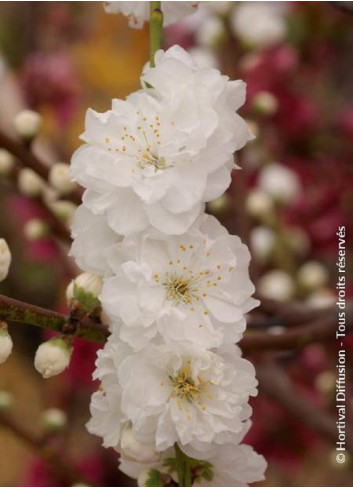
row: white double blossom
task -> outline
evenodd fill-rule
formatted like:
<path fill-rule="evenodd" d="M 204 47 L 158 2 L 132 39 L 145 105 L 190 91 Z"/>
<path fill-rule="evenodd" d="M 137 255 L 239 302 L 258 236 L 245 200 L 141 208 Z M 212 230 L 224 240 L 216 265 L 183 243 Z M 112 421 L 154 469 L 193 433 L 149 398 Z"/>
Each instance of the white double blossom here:
<path fill-rule="evenodd" d="M 82 137 L 86 143 L 74 154 L 71 169 L 72 177 L 87 189 L 82 202 L 94 213 L 106 216 L 108 224 L 116 233 L 124 235 L 139 232 L 151 226 L 166 234 L 181 234 L 187 231 L 203 210 L 203 204 L 220 196 L 230 184 L 230 171 L 234 167 L 233 153 L 245 145 L 251 135 L 245 121 L 234 112 L 245 102 L 245 84 L 240 81 L 231 81 L 214 69 L 199 69 L 188 53 L 176 45 L 167 51 L 156 52 L 156 68 L 146 68 L 141 78 L 145 88 L 129 96 L 125 101 L 114 99 L 111 110 L 103 114 L 88 110 L 86 120 L 86 129 Z"/>
<path fill-rule="evenodd" d="M 157 451 L 164 451 L 176 442 L 195 450 L 207 453 L 212 447 L 213 443 L 220 444 L 241 439 L 247 426 L 246 421 L 250 413 L 248 402 L 249 396 L 257 394 L 254 368 L 250 363 L 242 358 L 236 346 L 223 347 L 215 353 L 188 343 L 176 343 L 168 345 L 160 345 L 150 344 L 140 352 L 133 353 L 117 342 L 113 335 L 98 359 L 95 377 L 101 379 L 102 387 L 94 396 L 91 408 L 92 418 L 88 425 L 89 431 L 103 437 L 104 445 L 116 447 L 119 443 L 121 431 L 126 423 L 130 423 L 136 440 L 145 444 L 154 444 Z"/>
<path fill-rule="evenodd" d="M 114 2 L 104 2 L 104 8 L 107 13 L 116 14 L 122 13 L 129 21 L 129 26 L 136 29 L 141 29 L 145 22 L 149 21 L 150 13 L 150 2 L 146 1 L 118 1 Z M 161 8 L 163 12 L 164 19 L 164 25 L 172 24 L 177 22 L 185 16 L 189 15 L 195 12 L 199 2 L 184 1 L 180 2 L 166 1 L 161 3 Z"/>
<path fill-rule="evenodd" d="M 84 272 L 68 288 L 68 299 L 82 298 L 77 289 L 83 279 L 98 285 L 92 292 L 95 299 L 90 305 L 97 313 L 100 304 L 112 334 L 98 355 L 94 379 L 100 380 L 100 387 L 92 396 L 88 431 L 103 438 L 103 446 L 112 447 L 121 454 L 120 469 L 144 486 L 152 476 L 165 478 L 166 485 L 178 484 L 178 471 L 176 467 L 176 443 L 193 468 L 193 485 L 198 486 L 243 486 L 263 478 L 266 464 L 263 458 L 241 443 L 251 424 L 249 398 L 258 394 L 254 366 L 241 356 L 240 349 L 235 345 L 241 338 L 246 326 L 245 315 L 257 305 L 249 272 L 250 253 L 238 237 L 230 235 L 216 219 L 204 213 L 205 203 L 220 197 L 229 186 L 234 165 L 233 153 L 243 147 L 252 136 L 245 122 L 236 112 L 245 102 L 245 84 L 241 81 L 231 81 L 214 68 L 201 68 L 186 51 L 177 46 L 165 51 L 157 51 L 154 67 L 146 66 L 141 76 L 141 89 L 122 100 L 113 100 L 111 110 L 101 114 L 88 109 L 83 140 L 85 144 L 74 154 L 70 170 L 72 178 L 85 188 L 83 204 L 77 208 L 72 227 L 73 244 L 70 252 Z M 132 26 L 140 28 L 148 17 L 148 2 L 105 2 L 107 11 L 127 15 Z M 192 8 L 193 2 L 161 2 L 167 22 L 172 22 Z"/>
<path fill-rule="evenodd" d="M 136 349 L 143 348 L 153 339 L 158 342 L 190 341 L 207 348 L 238 342 L 246 326 L 244 315 L 259 303 L 250 297 L 255 290 L 248 273 L 250 255 L 248 249 L 238 237 L 229 235 L 223 226 L 212 216 L 203 215 L 189 232 L 181 236 L 173 237 L 155 237 L 150 233 L 143 233 L 137 237 L 127 238 L 121 243 L 111 248 L 108 261 L 114 273 L 104 284 L 101 300 L 104 309 L 112 319 L 111 327 L 120 330 L 120 338 Z"/>

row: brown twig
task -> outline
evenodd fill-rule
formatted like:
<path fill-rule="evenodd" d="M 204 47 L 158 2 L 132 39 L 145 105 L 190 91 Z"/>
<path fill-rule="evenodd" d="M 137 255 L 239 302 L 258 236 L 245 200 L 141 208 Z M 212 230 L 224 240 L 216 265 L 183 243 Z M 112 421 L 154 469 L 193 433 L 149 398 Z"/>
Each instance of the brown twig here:
<path fill-rule="evenodd" d="M 18 159 L 22 166 L 30 168 L 36 172 L 42 178 L 47 181 L 50 169 L 50 167 L 44 163 L 31 151 L 24 144 L 9 137 L 0 130 L 0 147 L 5 149 Z M 68 195 L 66 199 L 71 201 L 78 205 L 81 203 L 82 199 L 81 193 L 79 189 L 76 189 Z"/>
<path fill-rule="evenodd" d="M 241 348 L 245 353 L 275 350 L 298 349 L 315 342 L 322 342 L 334 339 L 337 328 L 337 312 L 333 308 L 325 310 L 325 315 L 321 314 L 315 319 L 304 324 L 286 329 L 282 333 L 276 334 L 271 334 L 271 332 L 251 334 L 244 337 L 240 344 Z M 346 334 L 353 332 L 353 303 L 349 302 L 346 308 L 347 313 Z"/>
<path fill-rule="evenodd" d="M 260 390 L 276 401 L 280 405 L 292 416 L 307 426 L 332 442 L 336 443 L 338 436 L 336 421 L 334 417 L 317 406 L 312 404 L 311 400 L 296 386 L 294 386 L 288 375 L 271 360 L 268 359 L 257 367 L 257 375 L 259 380 Z M 353 431 L 351 426 L 346 426 L 346 449 L 353 455 Z"/>
<path fill-rule="evenodd" d="M 7 297 L 0 294 L 0 316 L 3 320 L 24 323 L 40 327 L 61 333 L 69 333 L 77 337 L 99 342 L 105 342 L 109 334 L 106 325 L 95 321 L 87 317 L 83 318 L 80 322 L 74 324 L 74 328 L 70 323 L 70 317 L 64 315 L 53 311 Z"/>
<path fill-rule="evenodd" d="M 66 458 L 62 457 L 62 455 L 54 450 L 45 440 L 37 436 L 26 428 L 22 426 L 15 420 L 4 412 L 0 411 L 0 425 L 11 431 L 14 435 L 22 441 L 32 450 L 39 454 L 50 466 L 54 474 L 62 481 L 64 481 L 71 486 L 76 483 L 83 482 L 83 477 L 78 473 L 74 467 L 68 464 Z"/>

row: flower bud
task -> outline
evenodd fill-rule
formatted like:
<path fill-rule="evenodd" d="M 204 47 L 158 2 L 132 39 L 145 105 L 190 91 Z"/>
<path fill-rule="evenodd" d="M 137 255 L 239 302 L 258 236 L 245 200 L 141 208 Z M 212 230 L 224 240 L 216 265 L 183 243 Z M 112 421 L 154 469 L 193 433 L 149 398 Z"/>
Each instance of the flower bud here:
<path fill-rule="evenodd" d="M 24 140 L 29 141 L 33 139 L 37 135 L 40 128 L 42 124 L 42 117 L 38 113 L 31 110 L 24 110 L 17 115 L 14 120 L 13 125 L 14 123 L 14 128 L 18 136 Z"/>
<path fill-rule="evenodd" d="M 249 192 L 246 202 L 246 210 L 250 216 L 256 219 L 263 220 L 267 220 L 273 215 L 274 209 L 274 204 L 272 198 L 267 193 L 262 191 L 263 190 L 255 189 Z"/>
<path fill-rule="evenodd" d="M 71 179 L 69 170 L 69 166 L 65 163 L 56 163 L 50 168 L 49 175 L 49 183 L 62 195 L 69 193 L 75 188 L 75 183 Z"/>
<path fill-rule="evenodd" d="M 102 288 L 102 278 L 99 276 L 89 272 L 84 272 L 79 275 L 73 280 L 72 280 L 67 289 L 66 294 L 67 300 L 69 301 L 75 297 L 74 289 L 75 285 L 78 288 L 83 290 L 84 292 L 92 294 L 94 297 L 98 297 L 101 292 Z"/>
<path fill-rule="evenodd" d="M 14 166 L 14 159 L 12 155 L 6 150 L 4 149 L 0 149 L 0 175 L 2 176 L 6 176 L 10 173 Z"/>
<path fill-rule="evenodd" d="M 7 277 L 12 258 L 10 250 L 5 239 L 1 238 L 0 239 L 0 281 L 4 280 Z"/>
<path fill-rule="evenodd" d="M 225 39 L 226 33 L 223 21 L 219 18 L 215 16 L 210 16 L 212 17 L 207 18 L 202 22 L 197 30 L 196 35 L 196 40 L 198 45 L 204 47 L 216 47 L 222 43 Z"/>
<path fill-rule="evenodd" d="M 38 348 L 35 357 L 34 364 L 36 369 L 44 378 L 48 378 L 60 374 L 69 366 L 72 352 L 73 349 L 71 344 L 65 339 L 61 337 L 57 337 L 41 344 Z"/>
<path fill-rule="evenodd" d="M 250 233 L 250 245 L 255 257 L 259 260 L 265 262 L 267 260 L 274 248 L 275 242 L 275 234 L 270 228 L 263 226 L 256 226 Z"/>
<path fill-rule="evenodd" d="M 299 285 L 308 290 L 313 290 L 326 285 L 329 279 L 329 275 L 327 269 L 320 263 L 316 261 L 308 261 L 300 267 L 297 274 L 297 278 Z"/>
<path fill-rule="evenodd" d="M 18 187 L 21 193 L 27 196 L 32 198 L 39 197 L 42 193 L 44 189 L 45 185 L 43 180 L 33 170 L 29 168 L 24 168 L 19 172 L 18 179 Z"/>
<path fill-rule="evenodd" d="M 46 410 L 41 414 L 41 422 L 44 427 L 51 431 L 57 431 L 62 429 L 66 425 L 67 421 L 67 417 L 65 413 L 61 410 L 56 408 L 50 408 Z"/>
<path fill-rule="evenodd" d="M 156 452 L 155 445 L 154 443 L 144 443 L 136 439 L 132 428 L 130 424 L 127 424 L 123 429 L 121 435 L 120 443 L 118 451 L 120 451 L 124 456 L 126 458 L 130 460 L 142 463 L 150 463 L 158 461 L 160 457 L 160 453 Z"/>
<path fill-rule="evenodd" d="M 294 202 L 298 197 L 301 191 L 301 185 L 298 177 L 295 172 L 281 164 L 275 163 L 271 163 L 264 168 L 260 173 L 258 183 L 260 188 L 274 198 L 278 203 L 287 204 Z"/>
<path fill-rule="evenodd" d="M 11 338 L 8 332 L 7 325 L 6 323 L 2 322 L 0 322 L 0 364 L 4 363 L 10 355 L 12 351 L 13 345 L 12 339 Z"/>
<path fill-rule="evenodd" d="M 332 306 L 336 302 L 336 298 L 334 292 L 327 288 L 321 288 L 310 294 L 306 302 L 310 307 L 319 309 L 326 308 Z"/>
<path fill-rule="evenodd" d="M 263 116 L 271 116 L 277 111 L 278 107 L 278 102 L 276 97 L 272 93 L 265 91 L 261 91 L 256 94 L 253 98 L 252 103 L 252 108 L 256 114 Z"/>
<path fill-rule="evenodd" d="M 40 219 L 34 218 L 27 221 L 27 222 L 24 226 L 24 235 L 28 240 L 35 241 L 43 238 L 49 235 L 49 228 L 46 223 L 42 220 Z"/>
<path fill-rule="evenodd" d="M 5 410 L 13 406 L 13 395 L 6 391 L 0 391 L 0 410 Z"/>
<path fill-rule="evenodd" d="M 102 277 L 88 272 L 84 272 L 71 281 L 66 290 L 66 296 L 69 306 L 73 300 L 77 302 L 80 308 L 88 313 L 98 308 L 100 305 L 98 298 L 101 292 L 103 283 Z"/>
<path fill-rule="evenodd" d="M 258 288 L 258 292 L 263 296 L 269 299 L 277 300 L 282 301 L 287 301 L 291 299 L 295 292 L 295 285 L 293 280 L 291 276 L 287 273 L 283 271 L 279 270 L 271 270 L 262 276 L 259 281 Z"/>
<path fill-rule="evenodd" d="M 75 204 L 70 201 L 64 200 L 59 200 L 51 203 L 50 204 L 50 208 L 55 215 L 66 223 L 71 224 L 74 214 L 77 208 Z"/>

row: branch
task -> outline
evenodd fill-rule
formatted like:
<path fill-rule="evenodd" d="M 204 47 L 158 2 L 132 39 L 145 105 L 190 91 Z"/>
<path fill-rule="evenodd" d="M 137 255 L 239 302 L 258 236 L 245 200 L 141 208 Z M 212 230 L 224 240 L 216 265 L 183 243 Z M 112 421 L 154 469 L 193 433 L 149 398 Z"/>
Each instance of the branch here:
<path fill-rule="evenodd" d="M 14 140 L 9 137 L 0 130 L 0 148 L 4 148 L 19 160 L 22 166 L 28 167 L 35 171 L 42 178 L 47 181 L 50 169 L 46 164 L 45 164 L 36 156 L 24 145 L 19 141 Z M 80 190 L 76 189 L 67 196 L 66 199 L 71 201 L 78 205 L 82 202 L 82 198 Z"/>
<path fill-rule="evenodd" d="M 66 482 L 71 486 L 76 483 L 83 482 L 82 476 L 72 466 L 67 464 L 66 459 L 63 458 L 60 453 L 56 452 L 45 440 L 37 436 L 19 424 L 11 417 L 0 410 L 0 425 L 9 430 L 18 438 L 22 441 L 31 449 L 38 453 L 50 466 L 55 475 L 61 480 Z"/>
<path fill-rule="evenodd" d="M 61 333 L 73 335 L 78 338 L 82 338 L 93 341 L 101 342 L 105 342 L 109 334 L 107 326 L 93 320 L 87 317 L 79 321 L 72 321 L 70 317 L 64 315 L 53 311 L 23 302 L 1 295 L 0 296 L 0 316 L 3 320 L 24 323 L 36 326 Z"/>
<path fill-rule="evenodd" d="M 294 326 L 280 334 L 274 335 L 269 332 L 265 333 L 250 334 L 244 337 L 239 345 L 245 353 L 275 350 L 295 349 L 302 348 L 311 343 L 318 342 L 322 342 L 334 339 L 337 328 L 337 311 L 331 308 L 323 310 L 325 315 L 319 312 L 319 317 L 310 322 L 294 327 Z M 346 312 L 347 321 L 346 326 L 346 334 L 353 333 L 353 302 L 347 303 Z"/>
<path fill-rule="evenodd" d="M 268 361 L 261 364 L 257 369 L 257 374 L 259 381 L 260 389 L 270 397 L 276 401 L 292 416 L 307 426 L 332 442 L 336 443 L 338 437 L 338 433 L 335 418 L 317 406 L 312 404 L 311 400 L 303 392 L 296 389 L 288 376 L 272 361 Z M 353 455 L 353 431 L 351 426 L 346 426 L 346 446 L 348 451 Z"/>

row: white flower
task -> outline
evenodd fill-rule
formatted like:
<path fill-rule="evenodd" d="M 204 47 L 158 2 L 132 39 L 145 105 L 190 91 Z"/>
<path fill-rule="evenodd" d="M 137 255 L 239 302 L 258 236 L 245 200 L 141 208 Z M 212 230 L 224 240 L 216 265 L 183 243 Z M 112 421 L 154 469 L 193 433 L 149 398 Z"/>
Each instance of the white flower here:
<path fill-rule="evenodd" d="M 286 35 L 286 26 L 283 11 L 283 6 L 278 6 L 278 2 L 251 2 L 246 1 L 242 2 L 237 2 L 237 5 L 233 12 L 231 23 L 234 33 L 245 43 L 251 47 L 261 48 L 265 48 L 282 41 Z"/>
<path fill-rule="evenodd" d="M 218 198 L 230 184 L 230 173 L 233 166 L 233 152 L 241 148 L 251 136 L 246 123 L 235 112 L 245 101 L 245 85 L 242 81 L 231 82 L 214 69 L 200 69 L 182 48 L 175 46 L 166 52 L 158 51 L 156 55 L 156 68 L 147 68 L 142 76 L 144 85 L 152 86 L 129 96 L 126 101 L 114 100 L 112 110 L 101 115 L 89 109 L 86 119 L 86 130 L 82 137 L 87 143 L 74 154 L 71 169 L 73 178 L 87 188 L 83 198 L 84 204 L 96 214 L 105 214 L 110 227 L 119 234 L 126 235 L 143 230 L 151 225 L 166 234 L 182 234 L 188 229 L 203 210 L 203 203 Z"/>
<path fill-rule="evenodd" d="M 128 355 L 123 358 L 117 347 L 113 350 L 111 342 L 103 351 L 95 376 L 102 379 L 103 391 L 94 394 L 91 407 L 92 419 L 88 426 L 90 432 L 104 437 L 104 446 L 116 446 L 119 440 L 122 424 L 130 420 L 135 438 L 143 443 L 155 444 L 157 451 L 163 451 L 177 442 L 206 452 L 212 443 L 222 443 L 240 439 L 247 427 L 246 422 L 251 412 L 247 403 L 249 396 L 257 394 L 254 368 L 250 363 L 240 357 L 239 351 L 234 345 L 219 350 L 217 354 L 186 343 L 178 343 L 171 345 L 158 345 L 151 344 L 142 351 Z M 115 382 L 112 370 L 115 369 Z"/>
<path fill-rule="evenodd" d="M 190 341 L 208 348 L 238 341 L 246 325 L 244 315 L 259 303 L 250 297 L 255 290 L 248 273 L 250 255 L 248 249 L 236 236 L 229 235 L 214 217 L 204 215 L 197 226 L 181 237 L 155 237 L 149 233 L 133 238 L 127 238 L 120 244 L 110 250 L 109 259 L 114 275 L 106 280 L 100 297 L 104 310 L 112 319 L 112 328 L 120 331 L 121 339 L 135 348 L 142 348 L 154 337 L 161 337 L 165 342 L 182 341 Z"/>
<path fill-rule="evenodd" d="M 70 176 L 69 165 L 65 163 L 56 163 L 50 168 L 49 175 L 48 179 L 50 184 L 62 195 L 69 193 L 75 188 L 75 184 L 71 180 Z"/>
<path fill-rule="evenodd" d="M 258 292 L 266 298 L 281 301 L 285 301 L 290 300 L 293 296 L 295 292 L 295 283 L 292 277 L 287 273 L 281 270 L 272 270 L 267 272 L 260 278 L 258 286 Z"/>
<path fill-rule="evenodd" d="M 283 165 L 276 163 L 271 163 L 263 168 L 260 173 L 258 181 L 259 188 L 281 203 L 291 203 L 297 199 L 302 190 L 300 181 L 296 173 Z"/>
<path fill-rule="evenodd" d="M 132 428 L 130 423 L 127 423 L 124 427 L 122 431 L 119 445 L 118 450 L 126 459 L 143 463 L 152 463 L 158 461 L 160 457 L 160 453 L 156 452 L 155 443 L 144 443 L 138 440 L 135 436 Z"/>
<path fill-rule="evenodd" d="M 222 19 L 214 15 L 208 17 L 205 17 L 200 24 L 196 32 L 196 43 L 201 46 L 211 48 L 217 45 L 223 39 L 226 34 L 224 22 L 223 23 Z"/>
<path fill-rule="evenodd" d="M 211 49 L 200 47 L 193 47 L 187 51 L 192 57 L 197 65 L 201 68 L 218 68 L 219 65 L 219 61 L 215 53 Z"/>
<path fill-rule="evenodd" d="M 194 487 L 237 487 L 248 486 L 248 484 L 260 481 L 264 479 L 264 475 L 267 465 L 265 459 L 254 451 L 252 447 L 243 444 L 241 445 L 225 444 L 216 448 L 213 455 L 201 461 L 199 473 L 194 483 Z M 208 480 L 204 475 L 208 475 L 212 473 L 212 479 Z"/>
<path fill-rule="evenodd" d="M 71 357 L 72 349 L 68 342 L 61 338 L 54 338 L 41 344 L 38 348 L 36 352 L 34 363 L 36 369 L 45 379 L 57 375 L 61 373 L 69 366 Z"/>
<path fill-rule="evenodd" d="M 24 110 L 18 114 L 15 118 L 13 122 L 14 128 L 18 136 L 26 140 L 30 140 L 34 138 L 37 134 L 42 124 L 42 117 L 37 112 L 30 110 Z"/>
<path fill-rule="evenodd" d="M 121 237 L 112 231 L 107 224 L 106 220 L 103 216 L 95 215 L 88 209 L 84 205 L 80 205 L 77 209 L 73 218 L 72 233 L 73 241 L 70 252 L 79 267 L 84 270 L 95 274 L 103 276 L 110 273 L 110 268 L 107 263 L 105 253 L 113 244 L 121 241 Z"/>
<path fill-rule="evenodd" d="M 0 239 L 0 281 L 4 280 L 7 277 L 12 257 L 11 252 L 5 239 L 1 238 Z"/>
<path fill-rule="evenodd" d="M 138 29 L 142 28 L 144 23 L 149 20 L 150 14 L 150 2 L 144 1 L 121 1 L 123 2 L 117 1 L 113 2 L 104 2 L 104 8 L 107 13 L 116 14 L 121 13 L 129 19 L 129 26 Z M 179 2 L 165 1 L 161 3 L 161 9 L 163 13 L 163 24 L 166 26 L 175 23 L 185 16 L 194 13 L 196 10 L 199 2 L 185 1 Z"/>
<path fill-rule="evenodd" d="M 18 177 L 18 187 L 20 192 L 29 197 L 35 198 L 40 196 L 45 188 L 45 184 L 42 178 L 37 175 L 31 168 L 24 168 L 19 171 Z"/>
<path fill-rule="evenodd" d="M 8 332 L 6 323 L 1 322 L 0 325 L 0 364 L 5 362 L 12 352 L 13 344 L 11 337 Z"/>

